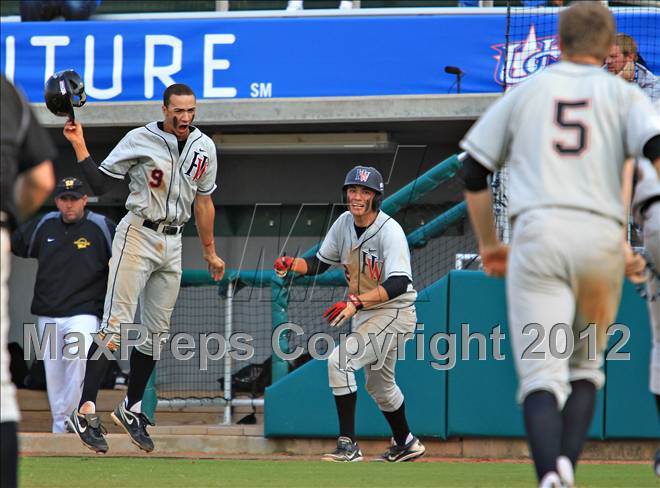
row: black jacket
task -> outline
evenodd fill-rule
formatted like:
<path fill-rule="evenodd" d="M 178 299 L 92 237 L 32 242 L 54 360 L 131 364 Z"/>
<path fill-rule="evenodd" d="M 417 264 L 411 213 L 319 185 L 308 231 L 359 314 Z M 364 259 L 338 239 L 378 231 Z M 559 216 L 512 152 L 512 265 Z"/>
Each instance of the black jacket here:
<path fill-rule="evenodd" d="M 108 266 L 115 229 L 115 225 L 105 217 L 90 211 L 85 211 L 85 215 L 78 223 L 66 224 L 62 221 L 60 212 L 56 211 L 34 219 L 20 227 L 12 236 L 12 252 L 21 258 L 38 258 L 38 269 L 31 311 L 34 315 L 52 317 L 65 317 L 83 314 L 96 315 L 99 319 L 102 315 L 108 275 Z"/>

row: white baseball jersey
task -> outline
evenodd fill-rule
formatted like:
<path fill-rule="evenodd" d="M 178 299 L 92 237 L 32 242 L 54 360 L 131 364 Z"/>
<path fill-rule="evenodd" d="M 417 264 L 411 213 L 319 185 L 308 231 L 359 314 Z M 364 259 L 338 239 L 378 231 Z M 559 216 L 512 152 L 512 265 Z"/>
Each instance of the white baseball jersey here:
<path fill-rule="evenodd" d="M 416 292 L 413 287 L 410 254 L 405 234 L 399 223 L 381 210 L 374 221 L 358 239 L 355 229 L 355 220 L 349 211 L 340 215 L 330 228 L 317 254 L 318 259 L 328 264 L 344 266 L 349 286 L 349 292 L 358 295 L 372 290 L 392 276 L 406 276 L 411 280 L 405 293 L 386 302 L 367 307 L 368 309 L 403 308 L 413 305 L 416 299 Z"/>
<path fill-rule="evenodd" d="M 130 194 L 126 203 L 127 209 L 142 218 L 169 225 L 183 225 L 190 217 L 192 204 L 196 194 L 209 195 L 216 189 L 217 158 L 215 143 L 198 129 L 192 130 L 181 153 L 175 136 L 160 129 L 157 122 L 152 122 L 144 126 L 130 131 L 117 145 L 99 167 L 102 172 L 114 178 L 123 179 L 128 174 L 130 178 L 129 188 Z"/>
<path fill-rule="evenodd" d="M 660 116 L 649 99 L 638 86 L 625 81 L 596 66 L 563 61 L 553 65 L 505 95 L 493 105 L 471 129 L 461 143 L 461 147 L 486 168 L 494 172 L 506 161 L 509 165 L 509 214 L 514 217 L 528 210 L 541 207 L 567 207 L 592 211 L 624 222 L 624 213 L 620 195 L 622 166 L 626 158 L 639 155 L 648 139 L 660 132 Z"/>

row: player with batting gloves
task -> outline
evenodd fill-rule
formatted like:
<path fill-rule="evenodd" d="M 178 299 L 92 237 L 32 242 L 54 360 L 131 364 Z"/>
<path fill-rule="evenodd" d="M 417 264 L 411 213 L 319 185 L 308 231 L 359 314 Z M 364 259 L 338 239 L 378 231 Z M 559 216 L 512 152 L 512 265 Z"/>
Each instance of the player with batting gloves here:
<path fill-rule="evenodd" d="M 329 381 L 335 400 L 339 421 L 340 434 L 334 451 L 325 455 L 323 460 L 339 462 L 353 462 L 362 460 L 363 456 L 355 439 L 355 411 L 357 396 L 355 372 L 365 366 L 366 388 L 384 415 L 392 430 L 393 435 L 391 446 L 380 459 L 387 462 L 409 461 L 424 455 L 425 448 L 409 429 L 405 413 L 404 397 L 396 383 L 394 374 L 399 338 L 412 335 L 416 326 L 415 291 L 413 287 L 409 248 L 402 228 L 395 220 L 379 209 L 384 191 L 382 176 L 374 167 L 357 166 L 348 172 L 343 188 L 345 201 L 349 208 L 332 225 L 315 257 L 307 258 L 279 257 L 273 267 L 282 278 L 290 271 L 302 275 L 318 275 L 333 266 L 344 266 L 348 280 L 349 292 L 347 298 L 334 304 L 323 314 L 330 326 L 338 327 L 353 317 L 353 329 L 363 340 L 364 354 L 357 353 L 360 343 L 353 334 L 347 338 L 345 351 L 335 348 L 328 360 Z M 380 368 L 377 362 L 376 348 L 384 353 L 385 361 Z"/>

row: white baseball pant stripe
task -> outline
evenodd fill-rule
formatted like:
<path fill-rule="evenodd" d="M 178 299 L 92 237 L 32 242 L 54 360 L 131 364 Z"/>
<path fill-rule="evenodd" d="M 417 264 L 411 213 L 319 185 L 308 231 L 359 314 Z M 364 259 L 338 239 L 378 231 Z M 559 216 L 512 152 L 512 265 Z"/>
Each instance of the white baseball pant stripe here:
<path fill-rule="evenodd" d="M 606 330 L 615 318 L 621 294 L 624 266 L 622 247 L 623 243 L 623 227 L 614 220 L 585 211 L 556 208 L 543 208 L 525 212 L 515 220 L 506 279 L 509 325 L 518 380 L 518 401 L 522 403 L 527 395 L 533 391 L 544 390 L 553 392 L 561 409 L 571 392 L 570 381 L 589 380 L 601 389 L 605 379 L 602 369 L 604 349 L 607 343 Z M 543 359 L 525 359 L 522 354 L 535 340 L 535 334 L 523 335 L 523 329 L 530 323 L 539 324 L 544 332 L 544 340 L 534 350 L 543 353 Z M 557 352 L 563 352 L 569 339 L 562 333 L 556 333 L 554 354 L 550 347 L 550 334 L 557 324 L 567 324 L 572 330 L 575 346 L 571 356 L 563 359 Z M 596 323 L 596 346 L 589 357 L 588 342 L 577 343 L 579 334 L 590 323 Z"/>

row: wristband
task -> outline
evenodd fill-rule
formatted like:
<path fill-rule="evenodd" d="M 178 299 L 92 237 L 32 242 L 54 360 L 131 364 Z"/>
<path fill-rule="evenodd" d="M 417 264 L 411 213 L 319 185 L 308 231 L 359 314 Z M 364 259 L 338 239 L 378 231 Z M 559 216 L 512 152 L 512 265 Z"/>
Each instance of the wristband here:
<path fill-rule="evenodd" d="M 356 294 L 349 294 L 348 297 L 348 301 L 349 301 L 353 304 L 357 311 L 358 311 L 365 307 L 363 303 Z"/>

